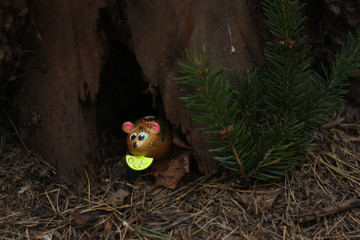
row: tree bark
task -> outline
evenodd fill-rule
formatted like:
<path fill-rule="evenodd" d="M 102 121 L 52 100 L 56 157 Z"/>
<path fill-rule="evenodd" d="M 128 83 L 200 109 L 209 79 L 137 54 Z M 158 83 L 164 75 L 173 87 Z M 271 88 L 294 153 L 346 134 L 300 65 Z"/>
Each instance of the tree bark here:
<path fill-rule="evenodd" d="M 97 141 L 95 120 L 96 112 L 95 105 L 101 67 L 101 46 L 97 32 L 98 9 L 104 5 L 105 0 L 64 0 L 60 1 L 36 1 L 32 7 L 33 19 L 35 27 L 26 36 L 24 46 L 28 48 L 24 57 L 24 64 L 27 78 L 20 83 L 18 97 L 18 124 L 21 135 L 29 146 L 44 157 L 52 165 L 56 167 L 58 175 L 70 182 L 78 182 L 78 176 L 83 176 L 85 165 L 94 158 Z"/>

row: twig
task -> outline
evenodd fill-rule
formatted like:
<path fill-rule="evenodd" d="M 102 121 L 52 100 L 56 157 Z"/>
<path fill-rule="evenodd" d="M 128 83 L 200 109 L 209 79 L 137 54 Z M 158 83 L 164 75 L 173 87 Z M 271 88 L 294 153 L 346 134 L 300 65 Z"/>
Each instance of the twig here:
<path fill-rule="evenodd" d="M 11 119 L 7 112 L 5 112 L 9 121 L 10 122 L 12 126 L 20 141 L 24 147 L 27 152 L 29 151 L 23 140 L 18 131 L 15 125 Z"/>
<path fill-rule="evenodd" d="M 319 217 L 324 217 L 339 213 L 348 210 L 352 208 L 360 207 L 360 199 L 354 198 L 356 199 L 351 199 L 340 202 L 335 205 L 323 208 L 323 209 L 315 211 L 315 212 L 301 215 L 298 219 L 299 223 L 304 223 L 312 221 L 321 218 Z"/>

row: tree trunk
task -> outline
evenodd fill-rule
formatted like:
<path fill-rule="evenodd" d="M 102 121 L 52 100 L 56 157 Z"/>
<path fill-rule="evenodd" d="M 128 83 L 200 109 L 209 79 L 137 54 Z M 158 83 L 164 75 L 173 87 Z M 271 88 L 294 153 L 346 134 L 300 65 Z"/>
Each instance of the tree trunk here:
<path fill-rule="evenodd" d="M 28 146 L 42 155 L 49 163 L 57 168 L 57 174 L 70 182 L 78 182 L 78 176 L 83 175 L 86 164 L 94 158 L 97 141 L 95 119 L 96 111 L 95 107 L 101 64 L 101 46 L 97 32 L 98 9 L 104 5 L 105 0 L 63 0 L 61 1 L 36 1 L 32 7 L 34 25 L 32 30 L 26 35 L 24 45 L 27 49 L 25 53 L 24 60 L 26 75 L 26 79 L 20 83 L 18 97 L 18 105 L 19 127 L 21 134 Z"/>

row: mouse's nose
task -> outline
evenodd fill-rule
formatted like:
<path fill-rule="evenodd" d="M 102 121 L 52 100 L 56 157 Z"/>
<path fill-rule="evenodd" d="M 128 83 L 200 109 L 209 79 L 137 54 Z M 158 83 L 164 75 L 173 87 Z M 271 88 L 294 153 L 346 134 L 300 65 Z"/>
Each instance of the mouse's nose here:
<path fill-rule="evenodd" d="M 138 145 L 138 142 L 134 142 L 133 146 L 135 149 Z"/>

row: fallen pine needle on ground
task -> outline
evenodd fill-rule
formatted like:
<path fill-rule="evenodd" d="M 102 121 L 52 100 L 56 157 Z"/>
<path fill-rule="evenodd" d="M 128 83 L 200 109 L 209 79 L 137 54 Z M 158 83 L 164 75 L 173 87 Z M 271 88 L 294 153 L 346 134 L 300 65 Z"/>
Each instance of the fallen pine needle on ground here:
<path fill-rule="evenodd" d="M 359 144 L 360 124 L 347 122 L 339 117 L 316 134 L 317 147 L 307 155 L 306 161 L 285 178 L 269 184 L 256 183 L 246 184 L 239 182 L 238 177 L 222 169 L 219 173 L 209 176 L 190 174 L 183 179 L 175 190 L 171 190 L 154 186 L 154 180 L 148 174 L 140 175 L 134 180 L 120 180 L 103 166 L 100 170 L 99 183 L 95 185 L 85 184 L 78 190 L 55 180 L 56 171 L 36 154 L 25 150 L 21 145 L 15 146 L 6 143 L 6 139 L 1 138 L 0 165 L 0 239 L 7 239 L 192 239 L 225 239 L 230 240 L 255 239 L 360 239 L 360 148 Z M 116 165 L 120 157 L 109 154 L 102 155 L 104 163 Z"/>

